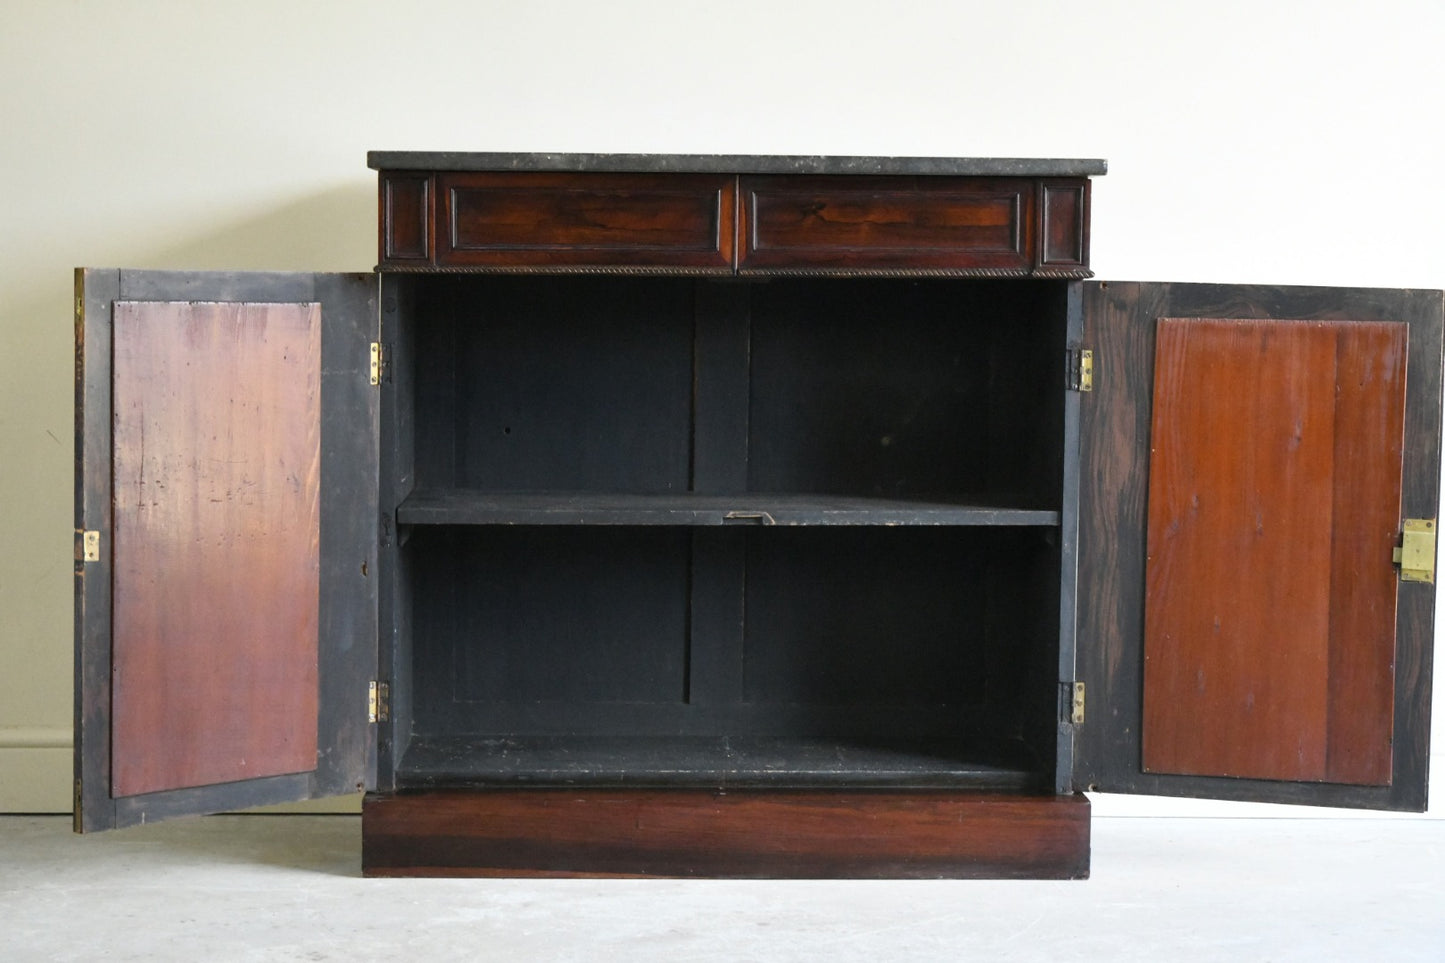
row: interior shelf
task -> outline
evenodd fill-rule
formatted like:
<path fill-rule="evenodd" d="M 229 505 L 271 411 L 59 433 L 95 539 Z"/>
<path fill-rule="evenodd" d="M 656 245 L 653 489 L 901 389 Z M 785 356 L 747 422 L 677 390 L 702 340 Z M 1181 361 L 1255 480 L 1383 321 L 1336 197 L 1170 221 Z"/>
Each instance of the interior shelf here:
<path fill-rule="evenodd" d="M 1059 512 L 1007 506 L 1007 499 L 962 503 L 933 499 L 895 499 L 783 493 L 758 493 L 715 495 L 692 494 L 538 493 L 502 493 L 465 489 L 431 489 L 414 492 L 397 508 L 397 522 L 414 525 L 614 525 L 703 526 L 726 525 L 831 526 L 996 526 L 1051 527 L 1059 525 Z"/>
<path fill-rule="evenodd" d="M 486 786 L 647 786 L 811 788 L 833 786 L 911 788 L 963 787 L 1004 790 L 1038 789 L 1038 769 L 972 747 L 948 743 L 899 746 L 854 743 L 820 738 L 753 738 L 665 736 L 589 737 L 507 737 L 420 738 L 412 742 L 398 770 L 398 784 L 406 788 Z"/>

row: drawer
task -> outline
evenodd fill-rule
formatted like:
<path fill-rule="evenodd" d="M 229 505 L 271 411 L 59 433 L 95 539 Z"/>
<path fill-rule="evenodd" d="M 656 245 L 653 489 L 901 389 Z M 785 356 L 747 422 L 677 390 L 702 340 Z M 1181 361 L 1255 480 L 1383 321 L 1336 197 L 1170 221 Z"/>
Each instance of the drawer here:
<path fill-rule="evenodd" d="M 550 173 L 460 172 L 436 174 L 436 267 L 485 270 L 677 270 L 730 273 L 733 269 L 735 228 L 735 182 L 732 176 L 593 173 Z"/>
<path fill-rule="evenodd" d="M 1086 214 L 1082 194 L 1037 179 L 929 177 L 925 178 L 789 177 L 745 177 L 740 180 L 740 272 L 794 271 L 826 273 L 877 272 L 1019 275 L 1038 273 L 1048 259 L 1074 274 L 1084 269 L 1083 233 Z M 1046 197 L 1056 217 L 1041 231 L 1040 197 Z M 1041 237 L 1052 238 L 1049 252 L 1040 251 Z"/>
<path fill-rule="evenodd" d="M 606 172 L 394 171 L 381 174 L 381 266 L 384 270 L 726 274 L 851 273 L 869 274 L 1088 277 L 1088 183 L 1083 177 L 755 175 Z"/>

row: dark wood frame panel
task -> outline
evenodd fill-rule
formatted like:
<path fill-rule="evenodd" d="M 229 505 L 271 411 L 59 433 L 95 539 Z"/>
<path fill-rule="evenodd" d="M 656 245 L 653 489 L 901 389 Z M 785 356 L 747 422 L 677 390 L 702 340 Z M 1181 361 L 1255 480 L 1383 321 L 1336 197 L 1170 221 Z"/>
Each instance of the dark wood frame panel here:
<path fill-rule="evenodd" d="M 1141 759 L 1145 530 L 1156 320 L 1163 317 L 1322 319 L 1407 322 L 1410 326 L 1406 400 L 1406 441 L 1402 513 L 1406 517 L 1433 517 L 1437 508 L 1441 426 L 1442 292 L 1102 282 L 1084 284 L 1086 342 L 1095 349 L 1096 390 L 1083 402 L 1078 643 L 1080 678 L 1086 683 L 1089 712 L 1077 739 L 1074 784 L 1078 789 L 1332 806 L 1423 811 L 1428 773 L 1434 590 L 1431 585 L 1401 582 L 1397 608 L 1396 692 L 1392 786 L 1375 787 L 1143 773 Z M 1207 720 L 1201 720 L 1200 738 L 1208 738 Z"/>
<path fill-rule="evenodd" d="M 76 655 L 75 824 L 86 831 L 147 822 L 168 816 L 231 809 L 355 792 L 373 783 L 375 762 L 372 732 L 366 721 L 367 684 L 375 675 L 377 513 L 376 509 L 377 391 L 369 383 L 369 344 L 376 334 L 375 279 L 368 275 L 311 275 L 89 270 L 76 273 L 77 338 Z M 317 768 L 312 772 L 114 798 L 110 795 L 111 419 L 111 305 L 114 300 L 319 302 L 322 307 L 322 391 L 320 677 Z M 82 533 L 87 530 L 100 532 L 100 560 L 85 562 L 81 551 Z"/>

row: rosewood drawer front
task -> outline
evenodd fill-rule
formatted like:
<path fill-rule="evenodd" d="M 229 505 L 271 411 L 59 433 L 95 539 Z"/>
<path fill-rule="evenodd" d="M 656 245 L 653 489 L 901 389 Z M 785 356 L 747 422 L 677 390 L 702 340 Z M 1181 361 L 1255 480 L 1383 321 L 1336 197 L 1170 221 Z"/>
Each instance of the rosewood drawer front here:
<path fill-rule="evenodd" d="M 1034 179 L 998 178 L 848 178 L 750 177 L 740 179 L 741 273 L 789 271 L 836 273 L 885 271 L 1007 276 L 1046 273 L 1074 276 L 1086 274 L 1085 181 L 1054 184 Z"/>
<path fill-rule="evenodd" d="M 1088 179 L 1079 178 L 907 176 L 846 176 L 531 172 L 384 171 L 381 178 L 381 267 L 386 270 L 420 270 L 744 274 L 835 273 L 985 276 L 1088 277 Z"/>
<path fill-rule="evenodd" d="M 734 258 L 735 184 L 733 177 L 713 175 L 502 173 L 437 173 L 423 193 L 436 195 L 431 203 L 401 189 L 405 175 L 389 175 L 383 179 L 383 266 L 479 270 L 677 270 L 731 273 Z M 433 235 L 435 256 L 404 261 L 387 255 L 420 248 L 415 239 Z M 399 211 L 408 216 L 434 216 L 436 231 L 413 227 L 396 215 Z M 388 184 L 391 198 L 404 196 L 405 204 L 393 204 L 387 218 Z"/>
<path fill-rule="evenodd" d="M 1033 184 L 1032 180 L 931 178 L 888 179 L 763 177 L 741 179 L 742 270 L 777 269 L 994 269 L 1023 272 L 1029 270 L 1033 235 Z"/>

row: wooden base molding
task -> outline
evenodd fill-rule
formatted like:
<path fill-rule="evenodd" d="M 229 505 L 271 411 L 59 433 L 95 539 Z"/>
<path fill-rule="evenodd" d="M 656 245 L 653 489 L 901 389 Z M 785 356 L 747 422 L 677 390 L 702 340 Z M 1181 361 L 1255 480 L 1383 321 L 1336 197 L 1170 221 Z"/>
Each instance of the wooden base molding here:
<path fill-rule="evenodd" d="M 849 792 L 658 790 L 525 790 L 438 791 L 366 796 L 363 807 L 363 873 L 368 876 L 647 876 L 765 878 L 1084 878 L 1089 874 L 1090 806 L 1084 795 L 1040 796 L 929 791 Z"/>

